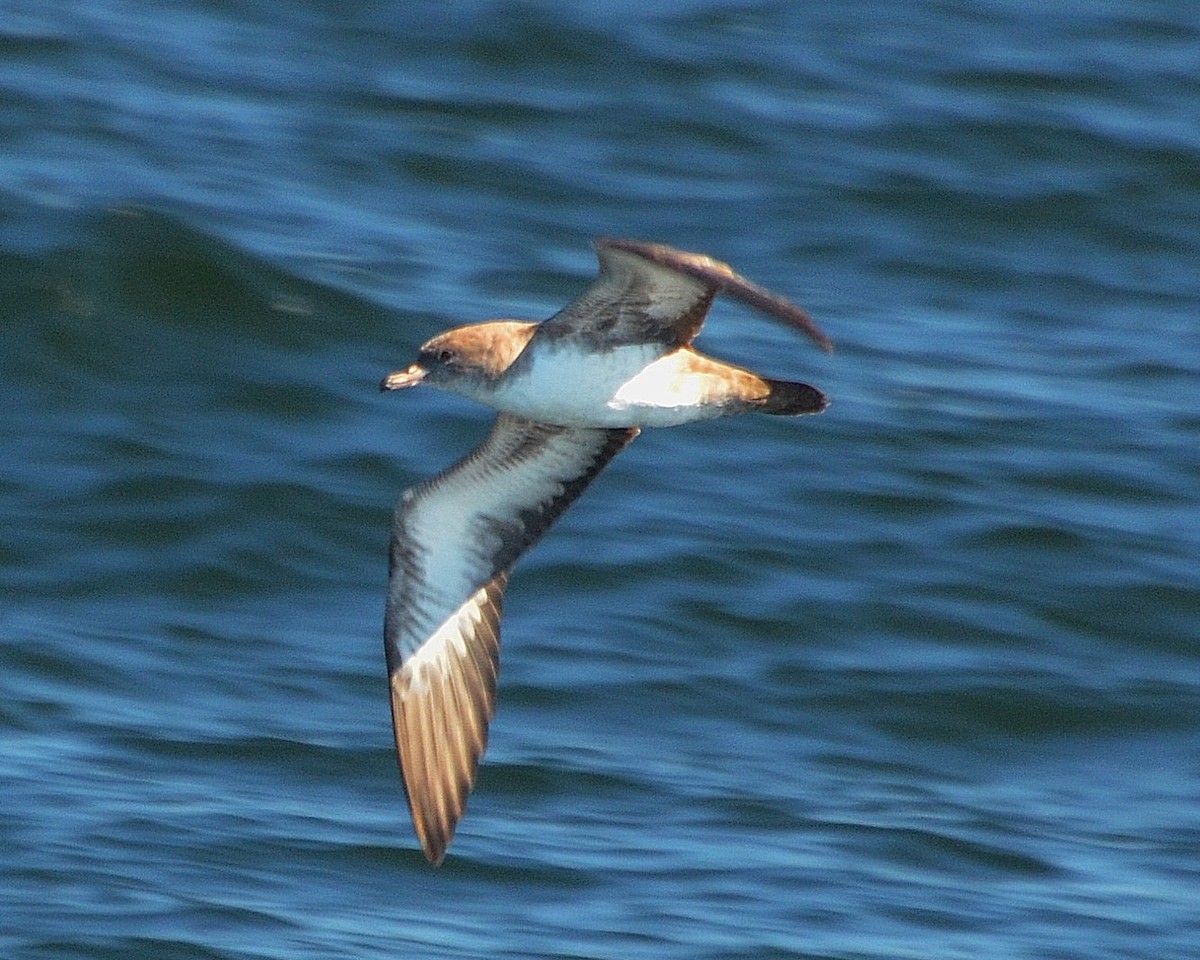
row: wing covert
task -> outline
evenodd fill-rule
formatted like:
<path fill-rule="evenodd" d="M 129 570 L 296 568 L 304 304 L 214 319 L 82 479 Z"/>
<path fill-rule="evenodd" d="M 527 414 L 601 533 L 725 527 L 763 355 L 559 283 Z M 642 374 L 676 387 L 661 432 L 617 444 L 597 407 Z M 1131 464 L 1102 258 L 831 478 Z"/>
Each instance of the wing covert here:
<path fill-rule="evenodd" d="M 616 344 L 661 343 L 665 350 L 689 344 L 698 334 L 715 297 L 721 292 L 804 333 L 827 352 L 832 350 L 832 343 L 805 310 L 738 274 L 729 265 L 705 255 L 689 253 L 663 245 L 628 239 L 602 238 L 595 242 L 601 269 L 599 277 L 583 294 L 537 328 L 535 337 L 543 339 L 571 337 L 595 350 Z"/>

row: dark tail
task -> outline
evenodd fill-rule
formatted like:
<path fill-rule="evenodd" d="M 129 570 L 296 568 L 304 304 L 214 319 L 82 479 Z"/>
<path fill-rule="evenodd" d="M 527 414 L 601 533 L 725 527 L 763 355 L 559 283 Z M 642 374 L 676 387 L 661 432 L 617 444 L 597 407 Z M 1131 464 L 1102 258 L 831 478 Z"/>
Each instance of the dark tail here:
<path fill-rule="evenodd" d="M 824 393 L 812 386 L 804 383 L 773 380 L 763 378 L 770 388 L 770 393 L 755 410 L 774 415 L 797 415 L 821 413 L 830 403 Z"/>

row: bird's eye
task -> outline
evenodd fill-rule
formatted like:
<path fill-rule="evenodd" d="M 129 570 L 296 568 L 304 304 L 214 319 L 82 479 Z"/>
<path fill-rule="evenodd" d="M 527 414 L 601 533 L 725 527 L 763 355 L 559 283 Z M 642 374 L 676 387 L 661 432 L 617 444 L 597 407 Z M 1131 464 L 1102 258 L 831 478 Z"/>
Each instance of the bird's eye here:
<path fill-rule="evenodd" d="M 444 349 L 439 350 L 437 354 L 437 360 L 441 363 L 446 364 L 450 362 L 454 359 L 454 355 L 451 350 L 442 348 Z"/>

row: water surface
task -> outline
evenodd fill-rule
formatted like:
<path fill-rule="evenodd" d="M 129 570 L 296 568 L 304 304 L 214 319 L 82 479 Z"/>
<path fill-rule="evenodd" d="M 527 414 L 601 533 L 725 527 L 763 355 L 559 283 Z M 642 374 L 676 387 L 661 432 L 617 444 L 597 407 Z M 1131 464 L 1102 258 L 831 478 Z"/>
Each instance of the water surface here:
<path fill-rule="evenodd" d="M 663 4 L 472 3 L 423 15 L 385 3 L 111 3 L 7 5 L 0 26 L 0 662 L 0 953 L 15 958 L 587 957 L 592 958 L 1182 958 L 1200 941 L 1200 652 L 1200 509 L 1200 241 L 1199 10 L 1185 0 L 1149 4 L 672 2 Z M 582 289 L 594 271 L 591 238 L 627 235 L 711 253 L 808 307 L 838 343 L 831 358 L 737 306 L 719 305 L 701 343 L 722 357 L 821 385 L 834 404 L 817 419 L 749 418 L 644 433 L 518 568 L 509 590 L 499 713 L 469 813 L 441 870 L 428 869 L 412 837 L 390 741 L 380 635 L 389 513 L 402 488 L 454 461 L 487 431 L 488 412 L 434 392 L 379 397 L 374 385 L 434 331 L 491 316 L 546 317 Z"/>

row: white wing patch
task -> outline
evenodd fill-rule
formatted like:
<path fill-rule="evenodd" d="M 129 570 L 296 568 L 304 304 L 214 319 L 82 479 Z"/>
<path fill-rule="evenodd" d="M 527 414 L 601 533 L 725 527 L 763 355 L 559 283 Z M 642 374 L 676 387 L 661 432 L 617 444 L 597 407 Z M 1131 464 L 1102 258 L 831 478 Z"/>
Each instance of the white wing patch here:
<path fill-rule="evenodd" d="M 430 674 L 439 679 L 449 672 L 449 661 L 467 656 L 468 637 L 473 637 L 482 620 L 481 608 L 487 600 L 487 587 L 478 591 L 432 633 L 423 645 L 404 661 L 403 665 L 409 676 L 409 691 L 419 696 L 425 689 Z"/>

